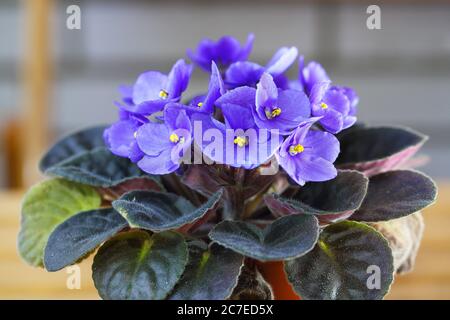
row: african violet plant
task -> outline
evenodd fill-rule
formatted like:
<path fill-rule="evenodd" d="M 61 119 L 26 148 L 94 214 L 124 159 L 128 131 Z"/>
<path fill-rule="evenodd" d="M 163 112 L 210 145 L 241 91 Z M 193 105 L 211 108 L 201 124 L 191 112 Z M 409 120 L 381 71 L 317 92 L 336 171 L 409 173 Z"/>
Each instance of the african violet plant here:
<path fill-rule="evenodd" d="M 182 60 L 177 61 L 168 74 L 152 71 L 141 74 L 134 85 L 121 87 L 122 100 L 116 103 L 119 110 L 119 120 L 111 126 L 91 128 L 73 134 L 57 142 L 42 159 L 39 169 L 51 178 L 31 188 L 23 201 L 19 249 L 21 255 L 29 264 L 55 271 L 78 262 L 91 254 L 95 254 L 92 268 L 94 284 L 103 299 L 210 299 L 273 298 L 271 286 L 260 272 L 269 260 L 283 262 L 285 274 L 295 292 L 304 299 L 380 299 L 387 293 L 396 271 L 406 271 L 405 262 L 416 254 L 402 249 L 420 241 L 420 229 L 414 229 L 415 238 L 404 246 L 397 239 L 405 239 L 399 225 L 409 228 L 408 219 L 435 201 L 437 187 L 424 174 L 407 169 L 411 158 L 425 142 L 426 137 L 409 129 L 398 127 L 368 127 L 356 122 L 357 95 L 351 88 L 334 85 L 321 65 L 316 62 L 305 63 L 295 47 L 280 48 L 265 66 L 247 60 L 253 44 L 253 34 L 244 46 L 230 36 L 217 41 L 203 40 L 195 51 L 187 51 L 190 59 L 211 76 L 206 93 L 184 101 L 181 95 L 187 88 L 193 67 Z M 284 73 L 295 61 L 299 61 L 299 77 L 290 81 Z M 368 285 L 371 269 L 378 270 L 378 278 L 373 285 Z"/>

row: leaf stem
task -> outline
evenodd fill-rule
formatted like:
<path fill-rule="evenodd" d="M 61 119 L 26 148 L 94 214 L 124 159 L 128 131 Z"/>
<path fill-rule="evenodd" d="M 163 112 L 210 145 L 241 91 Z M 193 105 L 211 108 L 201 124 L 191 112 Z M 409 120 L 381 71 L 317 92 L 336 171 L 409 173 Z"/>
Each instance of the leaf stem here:
<path fill-rule="evenodd" d="M 186 198 L 190 201 L 196 206 L 200 206 L 202 203 L 199 198 L 195 191 L 192 190 L 182 183 L 179 177 L 175 174 L 171 174 L 164 177 L 165 181 L 172 190 L 168 190 L 170 191 L 178 193 Z"/>
<path fill-rule="evenodd" d="M 245 168 L 233 168 L 232 173 L 234 177 L 234 185 L 226 188 L 226 200 L 224 204 L 223 217 L 221 217 L 225 220 L 230 220 L 241 219 L 244 211 L 245 204 L 245 200 L 243 188 L 243 183 L 245 179 Z"/>

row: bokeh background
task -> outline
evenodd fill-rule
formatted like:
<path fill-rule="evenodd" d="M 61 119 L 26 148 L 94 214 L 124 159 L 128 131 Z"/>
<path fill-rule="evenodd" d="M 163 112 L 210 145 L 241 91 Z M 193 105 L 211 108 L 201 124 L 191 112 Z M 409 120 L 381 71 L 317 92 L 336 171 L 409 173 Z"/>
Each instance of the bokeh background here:
<path fill-rule="evenodd" d="M 415 274 L 398 279 L 390 298 L 450 298 L 450 239 L 447 230 L 450 226 L 450 145 L 450 1 L 326 1 L 262 0 L 244 1 L 186 0 L 182 1 L 56 0 L 1 0 L 0 6 L 0 298 L 96 298 L 89 276 L 89 267 L 83 266 L 83 290 L 69 291 L 65 285 L 66 273 L 50 274 L 26 266 L 18 259 L 15 247 L 22 190 L 41 178 L 36 169 L 37 162 L 44 149 L 61 135 L 86 126 L 114 121 L 117 112 L 112 102 L 119 97 L 117 85 L 133 83 L 140 72 L 152 69 L 166 71 L 179 57 L 184 57 L 186 48 L 193 48 L 202 37 L 217 38 L 225 34 L 234 35 L 244 42 L 249 31 L 255 33 L 256 39 L 251 59 L 264 64 L 280 45 L 296 45 L 306 58 L 320 61 L 336 83 L 354 87 L 360 96 L 359 115 L 361 120 L 370 124 L 393 124 L 409 126 L 430 136 L 422 152 L 431 159 L 422 169 L 437 180 L 441 190 L 438 204 L 426 212 L 427 230 Z M 66 29 L 67 7 L 73 3 L 81 7 L 82 30 Z M 381 30 L 370 30 L 366 28 L 367 8 L 371 3 L 381 6 Z M 205 88 L 209 77 L 196 69 L 188 93 L 193 94 Z M 296 76 L 296 68 L 291 68 L 292 77 Z"/>

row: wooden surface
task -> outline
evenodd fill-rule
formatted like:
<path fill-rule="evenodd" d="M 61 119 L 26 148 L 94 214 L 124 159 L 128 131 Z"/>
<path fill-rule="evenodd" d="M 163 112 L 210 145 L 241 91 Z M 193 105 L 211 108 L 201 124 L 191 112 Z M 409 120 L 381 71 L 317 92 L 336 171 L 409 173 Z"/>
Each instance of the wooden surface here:
<path fill-rule="evenodd" d="M 23 1 L 23 7 L 25 14 L 25 55 L 24 63 L 22 67 L 22 75 L 24 99 L 24 107 L 21 114 L 22 119 L 21 134 L 20 138 L 23 140 L 22 160 L 21 187 L 27 187 L 37 182 L 41 177 L 35 165 L 39 160 L 43 152 L 48 146 L 48 139 L 49 117 L 51 72 L 51 26 L 53 7 L 53 0 L 42 0 L 38 1 Z"/>
<path fill-rule="evenodd" d="M 19 258 L 16 248 L 16 240 L 19 224 L 19 211 L 22 192 L 0 192 L 0 299 L 99 299 L 92 282 L 90 269 L 92 257 L 81 263 L 81 289 L 68 289 L 66 283 L 68 275 L 65 270 L 54 273 L 48 273 L 41 269 L 29 267 Z M 432 207 L 424 211 L 426 226 L 424 237 L 419 253 L 417 263 L 414 271 L 407 275 L 397 277 L 390 293 L 386 298 L 391 299 L 450 299 L 450 184 L 440 184 L 438 202 Z"/>

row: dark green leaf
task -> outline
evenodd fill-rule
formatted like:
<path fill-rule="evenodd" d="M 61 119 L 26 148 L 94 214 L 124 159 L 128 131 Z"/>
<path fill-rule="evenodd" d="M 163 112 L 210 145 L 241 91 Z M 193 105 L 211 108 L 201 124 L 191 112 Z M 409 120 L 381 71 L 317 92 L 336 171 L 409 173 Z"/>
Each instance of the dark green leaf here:
<path fill-rule="evenodd" d="M 353 130 L 343 134 L 339 138 L 341 151 L 336 163 L 339 168 L 346 169 L 353 169 L 364 172 L 368 175 L 372 175 L 397 168 L 417 152 L 427 139 L 427 137 L 410 129 L 398 127 L 374 127 L 372 128 L 361 128 Z"/>
<path fill-rule="evenodd" d="M 188 223 L 198 220 L 217 205 L 222 195 L 222 190 L 219 190 L 208 199 L 204 204 L 197 208 L 192 205 L 189 201 L 182 197 L 174 194 L 149 191 L 133 191 L 126 194 L 119 199 L 113 202 L 113 207 L 125 217 L 132 226 L 141 228 L 157 232 L 178 228 Z"/>
<path fill-rule="evenodd" d="M 95 257 L 92 269 L 94 283 L 101 297 L 110 300 L 157 300 L 166 298 L 180 278 L 188 261 L 188 250 L 186 242 L 180 234 L 170 231 L 151 235 L 144 231 L 135 230 L 130 232 L 120 234 L 106 242 L 99 250 Z"/>
<path fill-rule="evenodd" d="M 111 208 L 100 209 L 82 212 L 73 216 L 62 223 L 53 231 L 49 238 L 45 249 L 44 264 L 48 271 L 56 271 L 61 269 L 76 262 L 93 250 L 102 243 L 110 238 L 129 225 L 121 215 Z"/>
<path fill-rule="evenodd" d="M 45 173 L 51 175 L 61 177 L 71 181 L 104 188 L 118 185 L 126 181 L 138 178 L 143 178 L 156 179 L 154 176 L 147 175 L 134 164 L 129 159 L 113 155 L 108 149 L 100 147 L 73 157 L 49 168 Z"/>
<path fill-rule="evenodd" d="M 313 248 L 317 240 L 319 232 L 318 220 L 314 216 L 304 215 L 289 215 L 278 219 L 273 222 L 264 229 L 262 229 L 251 223 L 239 221 L 224 221 L 215 226 L 210 232 L 209 237 L 213 240 L 226 247 L 244 255 L 250 257 L 263 261 L 274 261 L 294 258 L 303 255 Z"/>
<path fill-rule="evenodd" d="M 40 162 L 39 166 L 41 171 L 44 172 L 51 167 L 76 155 L 78 155 L 98 147 L 104 146 L 103 133 L 105 126 L 95 127 L 76 132 L 58 141 L 44 156 Z"/>
<path fill-rule="evenodd" d="M 336 300 L 357 299 L 382 299 L 388 291 L 393 279 L 393 259 L 391 250 L 385 238 L 373 228 L 361 223 L 345 221 L 328 226 L 322 231 L 318 243 L 312 251 L 299 258 L 285 262 L 285 271 L 295 291 L 304 299 Z"/>
<path fill-rule="evenodd" d="M 213 243 L 210 248 L 199 246 L 190 246 L 190 261 L 182 277 L 169 298 L 175 300 L 225 300 L 232 294 L 233 290 L 237 283 L 244 258 L 243 256 L 219 245 Z"/>
<path fill-rule="evenodd" d="M 96 190 L 90 187 L 67 181 L 60 179 L 51 179 L 38 184 L 32 187 L 26 194 L 23 201 L 22 208 L 21 228 L 18 239 L 19 252 L 23 259 L 33 266 L 42 266 L 44 250 L 51 232 L 61 223 L 78 212 L 90 210 L 100 207 L 101 199 Z"/>
<path fill-rule="evenodd" d="M 430 205 L 436 200 L 437 192 L 436 186 L 432 180 L 423 174 L 416 171 L 406 170 L 398 170 L 379 174 L 370 178 L 368 193 L 361 206 L 351 218 L 351 220 L 372 222 L 389 220 L 399 218 L 410 214 L 420 210 Z"/>
<path fill-rule="evenodd" d="M 274 215 L 281 216 L 291 214 L 309 214 L 318 215 L 319 220 L 326 222 L 330 222 L 346 218 L 352 214 L 361 204 L 366 194 L 367 189 L 368 179 L 362 174 L 356 171 L 340 170 L 336 178 L 323 182 L 311 182 L 302 187 L 293 198 L 286 198 L 282 196 L 274 194 L 265 198 L 266 203 Z"/>

